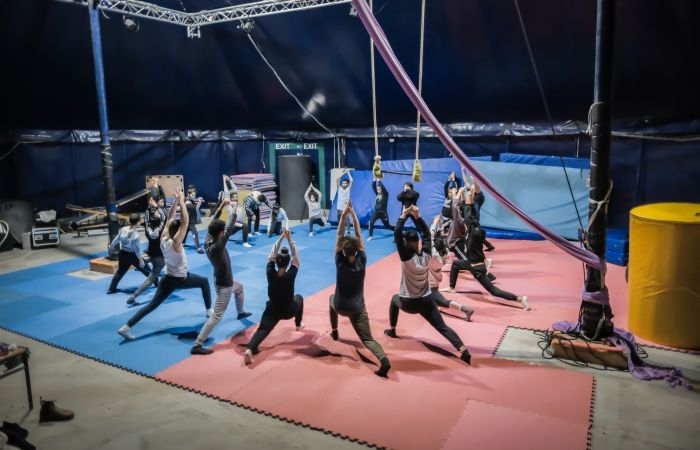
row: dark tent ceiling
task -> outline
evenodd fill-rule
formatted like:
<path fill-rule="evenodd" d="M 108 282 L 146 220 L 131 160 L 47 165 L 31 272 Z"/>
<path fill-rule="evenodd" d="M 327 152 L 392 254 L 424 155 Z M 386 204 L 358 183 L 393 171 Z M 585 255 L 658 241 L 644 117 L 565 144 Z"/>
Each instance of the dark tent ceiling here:
<path fill-rule="evenodd" d="M 317 129 L 279 84 L 235 22 L 202 27 L 200 39 L 188 39 L 184 27 L 140 19 L 139 31 L 127 31 L 119 14 L 110 12 L 101 18 L 110 124 L 115 129 Z M 512 0 L 428 0 L 423 94 L 441 122 L 528 122 L 546 119 Z M 98 128 L 87 9 L 83 6 L 47 0 L 3 0 L 0 4 L 0 55 L 4 72 L 2 90 L 2 129 L 45 128 L 61 129 Z M 697 0 L 617 1 L 613 117 L 646 123 L 678 121 L 700 117 L 700 57 L 700 4 Z M 360 21 L 350 16 L 348 3 L 256 19 L 252 35 L 288 85 L 305 102 L 317 99 L 319 119 L 330 127 L 366 127 L 372 124 L 368 37 Z M 595 0 L 519 0 L 554 121 L 586 119 L 592 96 L 595 20 Z M 417 74 L 420 0 L 375 0 L 376 13 L 399 58 L 410 74 Z M 377 73 L 380 124 L 414 122 L 415 111 L 379 58 Z M 245 2 L 156 0 L 162 6 L 190 12 Z"/>

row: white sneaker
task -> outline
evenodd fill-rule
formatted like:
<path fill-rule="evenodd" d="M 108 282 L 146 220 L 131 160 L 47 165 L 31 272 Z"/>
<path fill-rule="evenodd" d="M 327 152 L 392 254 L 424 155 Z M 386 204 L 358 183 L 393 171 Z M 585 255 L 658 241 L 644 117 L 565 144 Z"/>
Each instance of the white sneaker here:
<path fill-rule="evenodd" d="M 455 288 L 449 287 L 444 287 L 439 289 L 439 292 L 443 292 L 454 293 L 456 292 Z"/>
<path fill-rule="evenodd" d="M 206 310 L 206 317 L 209 318 L 212 316 L 213 310 L 210 308 Z"/>
<path fill-rule="evenodd" d="M 130 328 L 128 325 L 124 325 L 117 330 L 120 335 L 126 340 L 134 340 L 135 336 L 130 332 Z"/>
<path fill-rule="evenodd" d="M 492 266 L 492 260 L 491 258 L 487 258 L 486 260 L 485 258 L 485 265 L 488 271 Z"/>
<path fill-rule="evenodd" d="M 530 311 L 531 309 L 529 305 L 528 298 L 527 296 L 521 296 L 519 299 L 520 302 L 522 306 L 525 311 Z"/>
<path fill-rule="evenodd" d="M 244 361 L 246 365 L 249 365 L 253 363 L 253 355 L 251 350 L 247 349 L 244 354 Z"/>
<path fill-rule="evenodd" d="M 308 234 L 310 237 L 314 235 L 314 233 L 313 232 L 309 232 L 309 234 Z"/>
<path fill-rule="evenodd" d="M 257 231 L 253 232 L 252 234 L 256 236 L 261 235 L 261 233 Z"/>
<path fill-rule="evenodd" d="M 371 237 L 370 235 L 367 240 L 370 241 L 374 240 L 373 239 L 372 235 Z"/>
<path fill-rule="evenodd" d="M 250 248 L 253 246 L 250 243 L 246 242 L 245 242 L 241 245 L 246 248 Z"/>
<path fill-rule="evenodd" d="M 296 330 L 299 331 L 305 328 L 305 324 L 303 323 L 300 324 L 300 325 L 296 327 Z"/>

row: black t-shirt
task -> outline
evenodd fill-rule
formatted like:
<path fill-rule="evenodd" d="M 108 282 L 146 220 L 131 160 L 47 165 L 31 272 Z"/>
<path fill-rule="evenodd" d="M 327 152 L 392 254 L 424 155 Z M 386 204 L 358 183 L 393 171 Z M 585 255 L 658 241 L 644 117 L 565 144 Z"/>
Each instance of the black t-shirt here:
<path fill-rule="evenodd" d="M 470 228 L 469 234 L 466 245 L 467 247 L 467 258 L 470 263 L 481 263 L 485 261 L 485 256 L 483 251 L 484 241 L 486 238 L 486 232 L 480 227 L 475 226 Z"/>
<path fill-rule="evenodd" d="M 447 197 L 445 197 L 442 208 L 441 214 L 442 216 L 447 218 L 452 219 L 452 199 Z"/>
<path fill-rule="evenodd" d="M 347 257 L 341 251 L 337 251 L 335 257 L 337 272 L 336 283 L 336 287 L 333 306 L 337 312 L 349 313 L 361 311 L 365 307 L 364 296 L 364 283 L 367 258 L 365 251 L 358 251 L 354 264 L 350 264 Z"/>
<path fill-rule="evenodd" d="M 211 235 L 207 235 L 204 246 L 208 258 L 213 267 L 215 284 L 216 286 L 229 287 L 233 285 L 233 279 L 230 258 L 226 245 L 230 232 L 228 228 L 218 241 L 215 241 Z"/>
<path fill-rule="evenodd" d="M 278 276 L 274 262 L 268 262 L 267 268 L 268 292 L 269 301 L 278 309 L 282 310 L 290 306 L 293 302 L 295 285 L 295 279 L 298 272 L 298 268 L 291 264 L 282 277 Z"/>
<path fill-rule="evenodd" d="M 376 195 L 375 202 L 375 213 L 383 213 L 387 212 L 388 195 L 389 195 L 386 189 L 381 181 L 373 181 L 373 189 Z M 377 190 L 377 185 L 383 189 L 381 195 Z"/>
<path fill-rule="evenodd" d="M 416 205 L 420 195 L 418 192 L 412 189 L 408 189 L 410 190 L 403 191 L 396 197 L 402 204 L 405 209 L 411 206 Z"/>
<path fill-rule="evenodd" d="M 185 205 L 187 209 L 188 215 L 190 219 L 190 222 L 193 223 L 196 218 L 196 206 L 192 200 L 188 198 L 185 202 Z"/>

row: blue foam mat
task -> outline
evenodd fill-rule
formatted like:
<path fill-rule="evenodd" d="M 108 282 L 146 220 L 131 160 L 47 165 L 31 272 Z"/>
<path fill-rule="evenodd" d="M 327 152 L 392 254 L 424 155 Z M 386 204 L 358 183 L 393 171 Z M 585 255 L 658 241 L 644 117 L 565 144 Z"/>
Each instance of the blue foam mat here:
<path fill-rule="evenodd" d="M 126 303 L 127 296 L 145 279 L 141 272 L 128 271 L 118 286 L 123 292 L 110 295 L 105 294 L 111 279 L 92 280 L 74 277 L 66 274 L 88 267 L 90 259 L 99 255 L 90 255 L 34 268 L 0 275 L 0 326 L 102 361 L 151 376 L 189 357 L 189 350 L 206 319 L 201 293 L 198 289 L 178 290 L 156 310 L 134 327 L 133 332 L 139 339 L 132 342 L 124 342 L 115 331 L 153 297 L 155 289 L 146 290 L 138 299 L 140 305 L 130 308 Z M 267 297 L 267 285 L 265 277 L 266 258 L 276 239 L 262 235 L 251 238 L 252 248 L 244 248 L 233 240 L 228 245 L 235 278 L 245 285 L 245 309 L 253 315 L 242 321 L 236 320 L 235 302 L 233 298 L 223 319 L 211 334 L 207 343 L 221 342 L 259 322 Z M 297 291 L 306 298 L 334 283 L 335 271 L 333 261 L 336 229 L 328 227 L 311 237 L 307 236 L 308 224 L 304 223 L 293 228 L 295 240 L 300 253 L 301 267 L 296 285 Z M 377 228 L 373 241 L 366 246 L 370 264 L 395 251 L 391 232 Z M 211 267 L 206 257 L 187 248 L 187 254 L 191 272 L 206 276 L 210 279 L 213 303 L 215 299 Z"/>

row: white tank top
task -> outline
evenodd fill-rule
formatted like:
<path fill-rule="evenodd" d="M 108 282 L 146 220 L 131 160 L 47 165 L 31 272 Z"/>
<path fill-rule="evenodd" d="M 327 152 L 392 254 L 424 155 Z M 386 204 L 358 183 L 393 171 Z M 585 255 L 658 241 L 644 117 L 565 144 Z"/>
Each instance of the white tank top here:
<path fill-rule="evenodd" d="M 166 274 L 173 277 L 183 278 L 187 277 L 188 269 L 187 257 L 182 246 L 179 252 L 173 249 L 173 239 L 167 239 L 162 241 L 161 242 L 161 248 L 164 257 L 166 269 Z"/>

